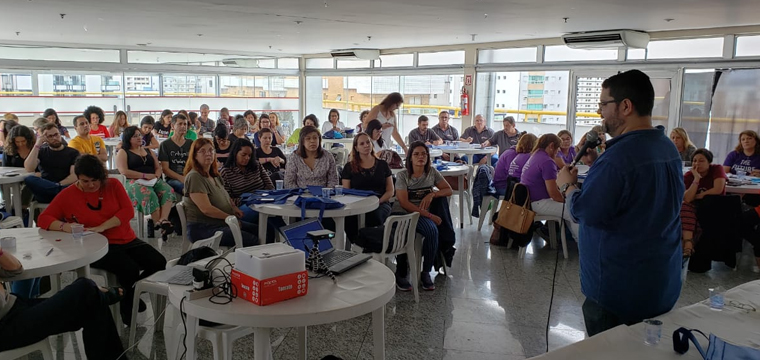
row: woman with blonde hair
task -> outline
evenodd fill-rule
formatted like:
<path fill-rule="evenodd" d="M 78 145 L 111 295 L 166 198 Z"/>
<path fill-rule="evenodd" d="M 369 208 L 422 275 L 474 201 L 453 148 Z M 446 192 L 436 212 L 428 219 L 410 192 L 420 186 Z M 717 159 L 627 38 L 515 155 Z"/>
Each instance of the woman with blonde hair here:
<path fill-rule="evenodd" d="M 677 127 L 672 130 L 670 134 L 670 138 L 676 147 L 681 157 L 682 161 L 686 162 L 686 166 L 691 166 L 691 161 L 694 154 L 697 149 L 695 145 L 691 141 L 685 129 L 681 127 Z"/>
<path fill-rule="evenodd" d="M 109 132 L 112 137 L 120 137 L 126 128 L 130 126 L 126 112 L 120 110 L 115 113 L 113 122 L 109 128 Z"/>

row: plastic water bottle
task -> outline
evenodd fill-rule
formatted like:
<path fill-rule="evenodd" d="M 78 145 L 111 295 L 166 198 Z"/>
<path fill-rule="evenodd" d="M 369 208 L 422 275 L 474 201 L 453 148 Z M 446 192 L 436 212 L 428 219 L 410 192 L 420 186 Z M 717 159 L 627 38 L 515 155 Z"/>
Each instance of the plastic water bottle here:
<path fill-rule="evenodd" d="M 652 346 L 656 345 L 660 342 L 662 333 L 662 321 L 654 319 L 648 319 L 644 320 L 645 328 L 645 344 Z"/>
<path fill-rule="evenodd" d="M 725 304 L 724 301 L 724 292 L 723 288 L 719 286 L 719 287 L 709 289 L 710 295 L 709 297 L 711 309 L 718 310 L 722 310 Z"/>
<path fill-rule="evenodd" d="M 747 172 L 743 170 L 737 170 L 736 175 L 737 173 L 737 177 L 741 180 L 744 180 L 746 178 Z"/>

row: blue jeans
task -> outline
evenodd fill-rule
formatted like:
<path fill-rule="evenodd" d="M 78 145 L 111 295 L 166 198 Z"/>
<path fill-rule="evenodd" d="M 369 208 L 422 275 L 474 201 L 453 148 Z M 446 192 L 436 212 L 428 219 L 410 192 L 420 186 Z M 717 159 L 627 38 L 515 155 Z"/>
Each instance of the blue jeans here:
<path fill-rule="evenodd" d="M 236 245 L 232 232 L 228 225 L 210 225 L 203 223 L 187 223 L 187 235 L 191 242 L 206 239 L 214 235 L 215 232 L 219 231 L 223 232 L 222 238 L 220 246 L 231 247 Z M 240 228 L 244 247 L 259 245 L 259 239 L 257 238 L 258 230 L 258 226 L 254 223 L 240 221 Z"/>
<path fill-rule="evenodd" d="M 429 272 L 433 270 L 433 265 L 439 249 L 444 252 L 449 251 L 453 246 L 455 242 L 455 232 L 450 214 L 448 202 L 446 198 L 436 198 L 430 204 L 429 211 L 442 219 L 441 225 L 437 226 L 431 219 L 420 216 L 415 231 L 425 237 L 423 244 L 422 252 L 423 262 L 420 272 Z M 406 277 L 408 270 L 408 260 L 406 255 L 397 255 L 397 262 L 396 277 Z"/>
<path fill-rule="evenodd" d="M 184 188 L 184 184 L 180 181 L 176 179 L 172 179 L 167 177 L 165 181 L 168 184 L 172 187 L 177 197 L 180 198 L 183 196 L 184 192 L 183 193 Z"/>
<path fill-rule="evenodd" d="M 477 164 L 487 155 L 483 154 L 477 154 L 473 155 L 473 164 Z M 495 154 L 491 156 L 491 166 L 495 166 L 498 160 L 498 155 Z"/>
<path fill-rule="evenodd" d="M 35 278 L 31 279 L 17 281 L 13 281 L 11 285 L 11 292 L 17 295 L 17 297 L 28 299 L 33 299 L 39 297 L 40 293 L 40 282 L 41 278 Z"/>
<path fill-rule="evenodd" d="M 587 332 L 589 337 L 623 324 L 632 325 L 640 321 L 636 321 L 628 323 L 623 321 L 617 316 L 611 312 L 605 309 L 593 300 L 586 298 L 582 306 L 582 311 Z"/>
<path fill-rule="evenodd" d="M 56 195 L 62 191 L 66 187 L 58 183 L 35 176 L 30 176 L 24 179 L 25 184 L 32 192 L 36 200 L 41 203 L 50 203 Z"/>

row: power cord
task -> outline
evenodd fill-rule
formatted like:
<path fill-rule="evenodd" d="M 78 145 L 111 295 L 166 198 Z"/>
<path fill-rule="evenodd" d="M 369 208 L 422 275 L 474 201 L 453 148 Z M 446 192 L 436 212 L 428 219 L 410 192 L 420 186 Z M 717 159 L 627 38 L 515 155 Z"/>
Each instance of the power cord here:
<path fill-rule="evenodd" d="M 209 302 L 219 305 L 227 304 L 233 301 L 233 299 L 237 298 L 237 287 L 232 283 L 229 269 L 233 267 L 230 261 L 225 258 L 220 259 L 228 264 L 221 269 L 217 268 L 211 269 L 211 283 L 215 284 L 219 279 L 220 283 L 218 285 L 214 285 L 212 289 L 212 294 L 209 298 Z M 221 275 L 214 276 L 216 271 Z M 223 300 L 215 300 L 220 298 Z"/>
<path fill-rule="evenodd" d="M 126 349 L 121 353 L 117 359 L 118 360 L 125 356 L 126 352 L 127 353 L 138 345 L 143 339 L 147 334 L 149 330 L 155 327 L 160 320 L 161 317 L 165 314 L 166 310 L 166 308 L 164 308 L 162 312 L 157 316 L 155 318 L 155 322 L 147 329 L 145 334 L 139 339 L 135 340 L 135 342 L 133 345 Z"/>
<path fill-rule="evenodd" d="M 553 299 L 555 291 L 556 279 L 559 258 L 560 246 L 557 245 L 555 262 L 555 266 L 553 274 L 551 291 L 550 302 L 548 311 L 547 320 L 545 331 L 546 343 L 546 352 L 549 353 L 549 334 L 551 314 L 553 303 Z M 564 219 L 565 204 L 566 206 L 567 198 L 563 203 L 561 215 L 561 219 L 560 230 L 565 232 L 564 224 L 565 220 Z"/>

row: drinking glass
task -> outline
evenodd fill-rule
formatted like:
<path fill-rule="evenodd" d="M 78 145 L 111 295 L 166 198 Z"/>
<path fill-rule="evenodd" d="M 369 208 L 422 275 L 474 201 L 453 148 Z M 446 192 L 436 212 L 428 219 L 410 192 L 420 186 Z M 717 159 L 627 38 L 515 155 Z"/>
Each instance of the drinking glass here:
<path fill-rule="evenodd" d="M 342 196 L 343 194 L 343 186 L 339 185 L 336 185 L 334 186 L 335 196 Z"/>
<path fill-rule="evenodd" d="M 74 239 L 74 240 L 81 241 L 83 240 L 84 225 L 80 224 L 74 224 L 72 225 L 71 226 L 72 235 Z"/>
<path fill-rule="evenodd" d="M 644 321 L 645 327 L 645 344 L 650 345 L 657 345 L 661 339 L 662 329 L 662 321 L 653 319 L 648 319 Z"/>
<path fill-rule="evenodd" d="M 282 190 L 284 187 L 284 180 L 275 180 L 276 190 Z"/>

